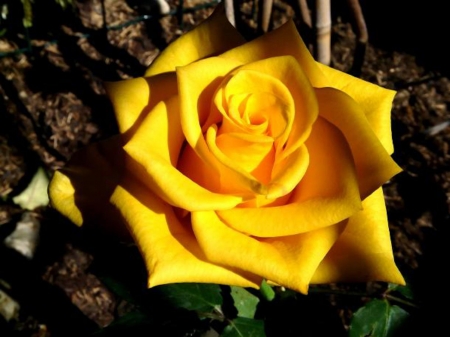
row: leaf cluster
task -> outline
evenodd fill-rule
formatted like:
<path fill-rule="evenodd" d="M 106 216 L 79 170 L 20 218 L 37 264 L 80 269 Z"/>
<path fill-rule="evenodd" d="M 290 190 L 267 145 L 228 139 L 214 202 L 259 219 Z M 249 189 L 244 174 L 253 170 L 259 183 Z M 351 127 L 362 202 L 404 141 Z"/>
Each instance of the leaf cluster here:
<path fill-rule="evenodd" d="M 131 293 L 129 287 L 111 278 L 102 278 L 104 283 L 119 297 L 133 304 L 133 310 L 119 318 L 109 326 L 96 332 L 94 337 L 107 337 L 128 335 L 137 336 L 150 336 L 247 337 L 282 336 L 311 336 L 390 337 L 403 336 L 402 331 L 410 316 L 405 309 L 412 295 L 411 290 L 407 287 L 389 285 L 388 289 L 371 300 L 353 314 L 348 332 L 343 326 L 330 302 L 330 294 L 313 292 L 306 296 L 278 287 L 272 287 L 264 283 L 259 291 L 244 288 L 195 283 L 187 284 L 175 284 L 158 286 L 138 295 Z"/>

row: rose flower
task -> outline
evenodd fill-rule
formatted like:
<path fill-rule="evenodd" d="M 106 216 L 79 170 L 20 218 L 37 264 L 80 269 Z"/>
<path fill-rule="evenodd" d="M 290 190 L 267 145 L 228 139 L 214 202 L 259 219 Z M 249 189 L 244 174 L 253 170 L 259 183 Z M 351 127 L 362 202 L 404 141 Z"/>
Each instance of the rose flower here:
<path fill-rule="evenodd" d="M 306 294 L 310 283 L 377 280 L 403 284 L 404 280 L 394 263 L 383 194 L 381 185 L 401 170 L 390 156 L 393 151 L 390 127 L 390 110 L 395 93 L 315 62 L 291 22 L 251 42 L 246 42 L 228 22 L 222 10 L 217 11 L 199 26 L 175 41 L 153 62 L 144 77 L 106 84 L 115 111 L 120 135 L 88 147 L 77 153 L 64 169 L 55 173 L 49 189 L 52 205 L 79 226 L 87 222 L 101 223 L 112 231 L 125 224 L 141 252 L 149 274 L 149 286 L 181 282 L 215 283 L 259 288 L 262 279 Z"/>

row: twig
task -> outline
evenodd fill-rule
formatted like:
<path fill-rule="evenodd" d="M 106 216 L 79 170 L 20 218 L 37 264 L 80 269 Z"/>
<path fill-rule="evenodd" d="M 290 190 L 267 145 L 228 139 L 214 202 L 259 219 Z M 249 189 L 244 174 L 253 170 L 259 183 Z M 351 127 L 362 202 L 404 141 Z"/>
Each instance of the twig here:
<path fill-rule="evenodd" d="M 386 294 L 385 297 L 387 299 L 404 305 L 409 306 L 413 308 L 418 309 L 419 307 L 418 305 L 410 301 L 399 298 L 395 296 L 389 295 L 391 294 Z"/>
<path fill-rule="evenodd" d="M 300 11 L 300 18 L 303 24 L 310 28 L 312 28 L 312 21 L 311 16 L 306 0 L 298 0 L 298 4 Z"/>
<path fill-rule="evenodd" d="M 368 39 L 368 33 L 366 24 L 359 1 L 360 0 L 347 0 L 348 5 L 350 9 L 354 19 L 357 38 L 357 42 L 355 50 L 354 59 L 350 73 L 354 75 L 359 77 L 361 73 L 362 66 L 364 61 L 367 45 Z"/>

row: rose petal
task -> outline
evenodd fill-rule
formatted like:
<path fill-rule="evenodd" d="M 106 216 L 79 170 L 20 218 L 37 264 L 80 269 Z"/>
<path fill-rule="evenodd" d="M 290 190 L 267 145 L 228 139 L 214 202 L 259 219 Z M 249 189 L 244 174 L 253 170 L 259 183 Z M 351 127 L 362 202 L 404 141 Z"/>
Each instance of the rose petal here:
<path fill-rule="evenodd" d="M 298 148 L 287 157 L 285 157 L 282 161 L 278 161 L 273 167 L 271 180 L 268 187 L 267 198 L 270 199 L 275 199 L 286 195 L 291 192 L 296 188 L 308 169 L 309 161 L 309 153 L 307 147 L 303 145 Z"/>
<path fill-rule="evenodd" d="M 401 171 L 401 168 L 394 162 L 373 131 L 367 119 L 360 106 L 349 96 L 342 92 L 332 88 L 323 88 L 319 89 L 315 89 L 319 104 L 320 115 L 338 127 L 344 134 L 350 146 L 354 157 L 362 199 L 369 195 L 393 176 Z"/>
<path fill-rule="evenodd" d="M 285 237 L 261 239 L 248 236 L 231 229 L 222 222 L 215 212 L 192 212 L 192 227 L 199 244 L 209 261 L 222 265 L 245 270 L 281 285 L 300 292 L 306 294 L 310 280 L 320 262 L 338 238 L 345 225 L 341 224 L 324 228 L 299 235 Z"/>
<path fill-rule="evenodd" d="M 124 179 L 111 196 L 111 201 L 121 212 L 142 254 L 149 273 L 149 287 L 164 284 L 182 282 L 220 283 L 255 288 L 259 286 L 261 278 L 233 268 L 224 267 L 208 262 L 195 239 L 193 234 L 188 225 L 181 223 L 175 215 L 172 207 L 157 197 L 150 191 L 146 189 L 138 182 L 131 179 Z"/>
<path fill-rule="evenodd" d="M 188 178 L 175 167 L 180 149 L 184 140 L 180 121 L 178 97 L 174 97 L 166 102 L 160 102 L 145 119 L 135 134 L 124 148 L 132 159 L 127 161 L 128 169 L 144 184 L 171 205 L 190 211 L 194 210 L 227 209 L 232 208 L 242 201 L 240 197 L 216 194 L 205 189 Z"/>
<path fill-rule="evenodd" d="M 302 40 L 292 20 L 290 20 L 282 26 L 260 37 L 245 44 L 230 50 L 220 55 L 219 57 L 239 62 L 244 64 L 279 56 L 293 56 L 305 73 L 311 84 L 316 87 L 321 86 L 328 86 L 330 81 L 324 76 Z"/>
<path fill-rule="evenodd" d="M 211 109 L 212 98 L 218 86 L 221 82 L 224 76 L 241 64 L 234 62 L 214 57 L 197 62 L 184 67 L 177 68 L 180 102 L 180 108 L 182 129 L 187 141 L 199 156 L 207 162 L 211 159 L 206 143 L 203 137 L 202 126 L 210 115 Z"/>
<path fill-rule="evenodd" d="M 88 223 L 97 226 L 108 226 L 108 233 L 113 232 L 122 238 L 128 238 L 127 229 L 119 219 L 117 210 L 109 203 L 109 199 L 120 178 L 124 169 L 123 152 L 121 146 L 122 142 L 119 135 L 107 140 L 89 145 L 76 153 L 63 169 L 55 172 L 49 186 L 49 195 L 52 206 L 78 226 Z"/>
<path fill-rule="evenodd" d="M 74 223 L 80 227 L 83 223 L 83 216 L 80 210 L 77 206 L 75 200 L 75 189 L 68 175 L 63 173 L 60 171 L 56 171 L 53 176 L 51 181 L 49 185 L 49 194 L 51 206 L 66 217 L 70 219 Z"/>
<path fill-rule="evenodd" d="M 219 167 L 211 168 L 211 166 L 203 161 L 190 146 L 186 146 L 178 163 L 178 169 L 186 176 L 201 186 L 212 192 L 223 194 L 239 195 L 243 197 L 244 195 L 249 193 L 247 188 L 242 186 L 242 181 L 235 180 L 232 172 L 226 167 Z M 233 179 L 229 180 L 230 174 L 233 178 Z"/>
<path fill-rule="evenodd" d="M 234 171 L 229 168 L 224 166 L 212 153 L 206 142 L 203 134 L 202 127 L 212 115 L 211 106 L 212 98 L 217 88 L 222 81 L 224 76 L 241 64 L 218 58 L 208 58 L 177 69 L 179 88 L 181 120 L 182 129 L 187 141 L 196 154 L 196 157 L 188 157 L 195 161 L 191 162 L 184 161 L 184 169 L 180 169 L 185 173 L 187 166 L 193 166 L 197 167 L 205 164 L 209 166 L 210 175 L 215 175 L 226 176 L 226 181 L 232 181 L 235 185 L 239 185 L 239 190 L 246 191 L 254 191 L 258 192 L 261 186 L 250 174 L 240 171 Z M 204 163 L 196 162 L 197 158 Z"/>
<path fill-rule="evenodd" d="M 231 181 L 237 182 L 243 192 L 251 191 L 257 194 L 267 194 L 267 187 L 263 183 L 259 181 L 249 172 L 244 169 L 240 164 L 233 161 L 218 147 L 217 140 L 217 127 L 214 125 L 208 129 L 206 136 L 206 142 L 209 150 L 218 164 L 225 168 L 220 171 L 227 175 L 221 178 L 224 182 Z"/>
<path fill-rule="evenodd" d="M 259 134 L 257 132 L 271 136 L 279 148 L 283 147 L 291 131 L 295 113 L 295 106 L 290 92 L 283 82 L 272 76 L 257 71 L 240 68 L 228 76 L 221 84 L 215 95 L 214 100 L 215 105 L 224 117 L 219 131 L 221 134 L 231 132 L 236 133 L 240 132 L 244 133 Z M 258 130 L 260 126 L 264 126 L 264 130 Z"/>
<path fill-rule="evenodd" d="M 110 99 L 113 105 L 119 130 L 123 134 L 127 134 L 124 138 L 128 139 L 137 128 L 142 120 L 147 114 L 156 104 L 177 94 L 177 82 L 175 72 L 163 74 L 149 78 L 139 78 L 126 80 L 115 82 L 105 82 L 105 88 Z"/>
<path fill-rule="evenodd" d="M 311 85 L 309 80 L 305 75 L 304 69 L 302 69 L 297 60 L 290 56 L 280 56 L 247 64 L 239 68 L 236 72 L 245 72 L 256 71 L 264 74 L 265 78 L 270 77 L 279 81 L 287 90 L 287 94 L 283 94 L 281 88 L 274 92 L 286 102 L 287 110 L 286 108 L 287 118 L 293 126 L 288 128 L 288 135 L 287 144 L 282 143 L 284 149 L 278 153 L 277 160 L 282 160 L 289 155 L 305 142 L 311 132 L 311 128 L 318 115 L 318 106 L 315 93 Z M 288 109 L 295 106 L 295 113 L 291 116 L 292 112 Z M 267 82 L 267 80 L 260 80 L 259 87 Z M 253 82 L 259 82 L 254 80 Z"/>
<path fill-rule="evenodd" d="M 165 72 L 174 71 L 176 67 L 183 66 L 208 56 L 216 55 L 220 53 L 245 43 L 245 40 L 229 22 L 226 17 L 223 6 L 219 5 L 212 15 L 198 26 L 189 32 L 183 35 L 169 45 L 153 62 L 146 72 L 144 76 L 151 76 Z"/>
<path fill-rule="evenodd" d="M 376 135 L 388 153 L 392 155 L 393 149 L 391 129 L 391 116 L 392 102 L 395 95 L 395 91 L 389 90 L 336 70 L 322 64 L 317 64 L 327 78 L 332 87 L 343 91 L 355 100 L 361 108 Z"/>
<path fill-rule="evenodd" d="M 380 188 L 363 201 L 363 210 L 351 217 L 346 228 L 336 243 L 319 266 L 312 279 L 312 283 L 321 283 L 344 282 L 348 281 L 357 282 L 363 282 L 376 280 L 405 285 L 405 281 L 395 264 L 392 250 L 388 225 L 384 198 L 382 189 Z"/>
<path fill-rule="evenodd" d="M 274 161 L 274 156 L 273 139 L 267 136 L 259 137 L 255 134 L 250 141 L 247 137 L 240 137 L 240 134 L 225 133 L 217 137 L 216 142 L 217 147 L 221 150 L 221 152 L 245 171 L 250 173 L 256 180 L 266 184 L 270 182 L 271 174 Z"/>
<path fill-rule="evenodd" d="M 335 224 L 349 217 L 361 208 L 361 203 L 355 169 L 352 156 L 347 143 L 339 130 L 323 118 L 319 118 L 314 125 L 313 131 L 306 143 L 309 153 L 310 159 L 307 171 L 288 203 L 282 206 L 259 208 L 239 208 L 217 212 L 220 218 L 229 226 L 241 232 L 260 237 L 274 237 L 299 234 Z"/>
<path fill-rule="evenodd" d="M 282 162 L 278 163 L 275 167 L 283 167 L 283 169 L 273 171 L 273 165 L 274 159 L 271 152 L 265 152 L 266 149 L 263 142 L 260 143 L 259 150 L 256 146 L 252 147 L 259 153 L 261 166 L 255 167 L 259 174 L 251 173 L 244 168 L 241 163 L 236 161 L 231 157 L 226 155 L 218 145 L 220 145 L 216 137 L 217 131 L 217 127 L 209 127 L 207 134 L 207 144 L 211 152 L 215 157 L 225 168 L 229 168 L 229 172 L 225 170 L 221 171 L 228 175 L 221 177 L 224 185 L 232 181 L 239 181 L 241 186 L 245 186 L 251 191 L 255 193 L 254 197 L 258 197 L 258 195 L 264 195 L 269 199 L 275 199 L 287 195 L 295 188 L 305 172 L 308 164 L 308 154 L 305 147 L 299 148 Z M 246 189 L 239 189 L 245 194 Z M 253 141 L 253 145 L 258 144 Z M 270 180 L 267 178 L 270 174 Z M 256 154 L 251 157 L 255 158 Z"/>
<path fill-rule="evenodd" d="M 267 194 L 271 189 L 271 198 L 279 197 L 281 193 L 289 193 L 299 181 L 294 181 L 294 177 L 299 178 L 299 171 L 287 170 L 282 174 L 293 173 L 290 177 L 279 177 L 272 187 L 265 187 L 248 173 L 241 169 L 218 149 L 211 137 L 213 130 L 209 131 L 210 139 L 209 145 L 204 142 L 202 126 L 211 111 L 210 101 L 212 88 L 218 87 L 220 78 L 239 65 L 227 60 L 223 60 L 218 57 L 197 62 L 188 66 L 178 69 L 179 89 L 181 100 L 181 109 L 183 130 L 190 145 L 201 159 L 212 167 L 223 165 L 234 171 L 237 175 L 232 181 L 237 181 L 255 193 L 260 194 Z M 283 95 L 284 84 L 275 83 L 285 83 L 292 86 L 297 111 L 295 115 L 287 146 L 275 160 L 280 161 L 298 148 L 308 136 L 313 122 L 317 117 L 317 105 L 312 88 L 296 62 L 292 57 L 279 57 L 250 64 L 238 69 L 237 74 L 251 70 L 243 80 L 248 79 L 253 83 L 250 73 L 255 75 L 255 71 L 263 70 L 273 77 L 274 81 L 269 81 L 272 85 L 266 90 L 271 90 L 285 101 L 291 96 Z M 216 105 L 223 105 L 220 99 L 222 95 L 215 94 L 217 100 Z M 289 182 L 289 186 L 280 184 L 281 180 Z M 300 149 L 295 156 L 305 152 Z M 266 81 L 258 81 L 258 83 L 269 83 Z M 247 87 L 254 89 L 255 85 Z M 204 72 L 205 68 L 211 71 Z"/>

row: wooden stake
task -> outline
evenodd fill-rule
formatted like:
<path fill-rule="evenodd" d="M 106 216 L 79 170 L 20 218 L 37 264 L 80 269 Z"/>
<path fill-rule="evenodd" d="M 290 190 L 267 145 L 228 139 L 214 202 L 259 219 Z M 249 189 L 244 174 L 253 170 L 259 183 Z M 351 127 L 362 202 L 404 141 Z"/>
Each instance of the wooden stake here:
<path fill-rule="evenodd" d="M 326 65 L 330 64 L 331 56 L 330 58 L 331 36 L 331 13 L 330 0 L 316 0 L 316 25 L 315 23 L 316 31 L 316 57 L 317 61 Z"/>

